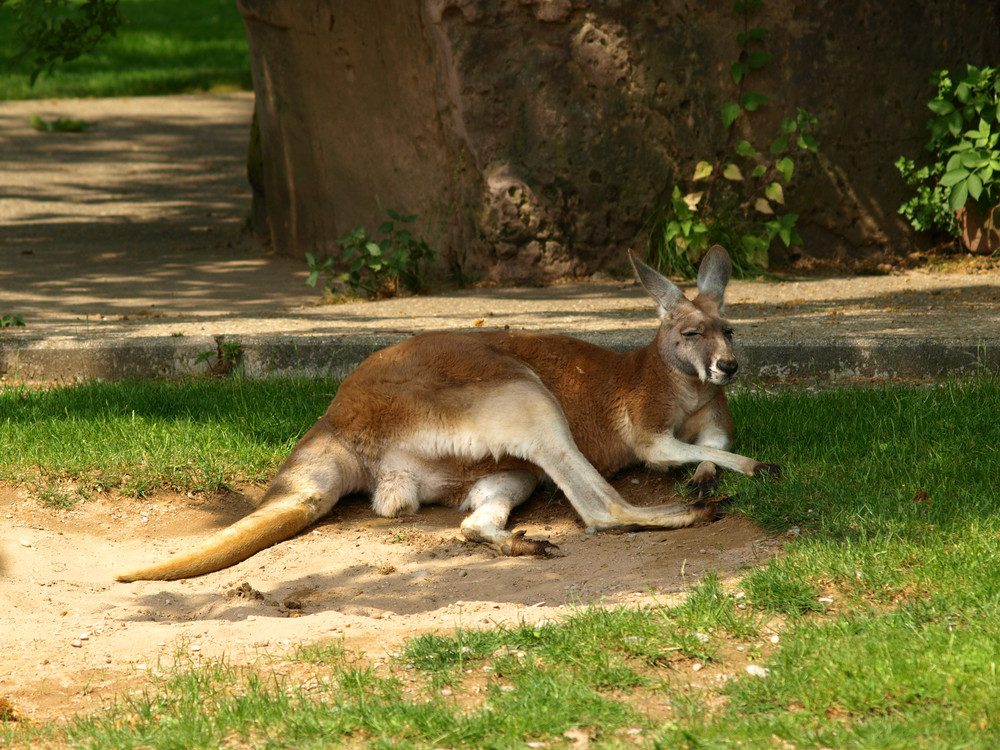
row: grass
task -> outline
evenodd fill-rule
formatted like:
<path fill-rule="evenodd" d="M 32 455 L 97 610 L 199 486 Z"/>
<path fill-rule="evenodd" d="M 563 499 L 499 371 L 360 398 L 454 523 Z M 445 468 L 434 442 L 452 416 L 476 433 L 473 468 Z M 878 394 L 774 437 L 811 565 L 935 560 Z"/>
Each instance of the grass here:
<path fill-rule="evenodd" d="M 992 748 L 1000 744 L 1000 586 L 1000 501 L 998 468 L 1000 380 L 986 377 L 931 386 L 842 389 L 821 393 L 744 391 L 733 399 L 741 451 L 785 465 L 785 475 L 775 482 L 726 475 L 724 490 L 738 494 L 738 511 L 777 532 L 798 529 L 774 563 L 747 571 L 735 585 L 708 576 L 689 591 L 683 605 L 635 610 L 582 607 L 560 623 L 422 635 L 406 643 L 397 660 L 378 668 L 338 645 L 306 644 L 278 674 L 262 668 L 192 667 L 99 715 L 75 717 L 67 724 L 0 729 L 0 741 L 90 747 L 525 747 L 571 747 L 585 735 L 594 747 L 705 748 L 763 747 L 912 748 Z M 118 415 L 166 413 L 158 422 L 186 421 L 195 428 L 222 420 L 228 431 L 253 436 L 275 453 L 306 426 L 329 395 L 329 386 L 194 382 L 144 386 L 159 408 L 91 386 L 57 391 L 3 393 L 0 450 L 11 456 L 10 426 L 72 418 L 77 429 Z M 255 414 L 282 411 L 260 407 L 280 396 L 270 387 L 296 389 L 281 401 L 303 415 L 258 427 Z M 132 459 L 157 465 L 160 443 L 135 436 Z M 78 448 L 48 448 L 50 470 Z M 10 408 L 27 404 L 31 415 L 9 419 Z M 749 664 L 768 670 L 763 677 L 746 673 Z M 292 402 L 314 398 L 316 405 L 294 408 Z"/>
<path fill-rule="evenodd" d="M 248 90 L 252 87 L 246 38 L 241 18 L 233 0 L 120 0 L 119 9 L 125 20 L 114 38 L 104 42 L 92 53 L 56 67 L 52 75 L 42 74 L 33 87 L 29 86 L 29 65 L 12 66 L 10 59 L 19 48 L 14 13 L 6 3 L 0 7 L 0 100 L 78 97 L 116 97 L 215 91 Z"/>
<path fill-rule="evenodd" d="M 269 479 L 297 440 L 325 410 L 336 389 L 329 381 L 284 379 L 260 381 L 233 379 L 214 381 L 205 379 L 179 382 L 151 381 L 88 384 L 75 387 L 42 389 L 10 388 L 0 391 L 0 481 L 34 487 L 38 495 L 53 505 L 64 506 L 97 490 L 113 489 L 139 497 L 159 489 L 204 492 L 238 482 L 260 483 Z M 281 410 L 268 407 L 281 402 Z"/>

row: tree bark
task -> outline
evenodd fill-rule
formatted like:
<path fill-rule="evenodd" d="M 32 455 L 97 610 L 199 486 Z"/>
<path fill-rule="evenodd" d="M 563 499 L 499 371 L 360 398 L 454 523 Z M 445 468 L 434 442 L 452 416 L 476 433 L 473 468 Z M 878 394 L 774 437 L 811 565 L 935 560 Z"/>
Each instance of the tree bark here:
<path fill-rule="evenodd" d="M 736 37 L 743 27 L 731 4 L 688 0 L 335 0 L 287 3 L 237 0 L 247 28 L 260 129 L 262 208 L 276 249 L 291 256 L 312 252 L 339 256 L 338 239 L 362 223 L 372 231 L 391 209 L 420 216 L 417 231 L 438 250 L 440 271 L 466 280 L 539 281 L 624 263 L 628 247 L 643 251 L 647 223 L 701 159 L 714 162 L 726 142 L 718 107 L 735 96 L 729 67 L 739 53 Z M 861 255 L 908 249 L 914 234 L 895 212 L 907 189 L 891 164 L 901 153 L 917 157 L 925 140 L 932 71 L 1000 59 L 1000 8 L 990 0 L 969 0 L 960 7 L 934 0 L 870 0 L 849 4 L 772 0 L 755 22 L 771 31 L 766 47 L 774 58 L 752 79 L 755 89 L 771 97 L 740 134 L 766 150 L 781 118 L 803 107 L 818 117 L 819 160 L 797 162 L 795 178 L 784 194 L 788 209 L 801 215 L 798 227 L 809 255 Z"/>

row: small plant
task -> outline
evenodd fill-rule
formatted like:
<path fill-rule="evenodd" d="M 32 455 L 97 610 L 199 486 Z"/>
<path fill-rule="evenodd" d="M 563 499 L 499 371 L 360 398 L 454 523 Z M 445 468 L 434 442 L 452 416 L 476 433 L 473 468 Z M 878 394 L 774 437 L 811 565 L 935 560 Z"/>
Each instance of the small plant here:
<path fill-rule="evenodd" d="M 775 239 L 780 239 L 786 247 L 802 242 L 796 230 L 798 214 L 781 212 L 785 202 L 785 188 L 792 180 L 795 168 L 794 152 L 816 152 L 817 145 L 810 131 L 817 120 L 801 107 L 794 116 L 782 118 L 779 132 L 762 151 L 745 138 L 736 139 L 736 127 L 769 100 L 765 95 L 746 89 L 747 76 L 765 65 L 772 56 L 760 47 L 770 32 L 767 28 L 750 26 L 750 12 L 763 6 L 762 0 L 736 0 L 734 10 L 743 17 L 743 31 L 736 35 L 741 54 L 730 70 L 736 89 L 735 100 L 724 103 L 719 110 L 727 133 L 726 147 L 715 163 L 703 160 L 695 164 L 688 191 L 674 185 L 669 205 L 652 222 L 648 236 L 651 261 L 664 273 L 693 277 L 702 254 L 713 244 L 721 244 L 729 250 L 737 275 L 749 275 L 768 267 L 770 249 Z"/>
<path fill-rule="evenodd" d="M 207 362 L 215 356 L 216 360 L 209 368 L 208 374 L 214 376 L 223 376 L 229 374 L 238 362 L 242 354 L 242 345 L 236 341 L 219 343 L 217 350 L 207 350 L 200 353 L 195 360 L 196 364 Z"/>
<path fill-rule="evenodd" d="M 370 298 L 397 294 L 401 291 L 419 292 L 426 286 L 423 271 L 426 264 L 434 260 L 435 253 L 422 238 L 415 237 L 406 226 L 417 219 L 416 215 L 402 215 L 391 209 L 387 209 L 388 218 L 375 230 L 380 240 L 369 234 L 363 225 L 336 241 L 344 247 L 340 267 L 346 266 L 346 271 L 338 273 L 337 266 L 332 258 L 321 259 L 316 253 L 305 253 L 310 273 L 305 283 L 314 287 L 324 275 L 328 277 L 323 287 L 330 292 L 338 282 L 347 286 L 353 294 Z"/>
<path fill-rule="evenodd" d="M 0 317 L 0 329 L 11 327 L 24 327 L 25 323 L 22 314 L 6 314 Z"/>
<path fill-rule="evenodd" d="M 1000 203 L 1000 69 L 967 65 L 964 77 L 956 82 L 947 70 L 938 71 L 930 82 L 937 87 L 936 96 L 926 104 L 933 114 L 927 125 L 931 135 L 925 147 L 933 155 L 931 164 L 919 167 L 910 159 L 901 156 L 894 164 L 916 194 L 899 207 L 899 211 L 917 231 L 942 230 L 953 236 L 961 236 L 961 228 L 955 213 L 968 210 L 970 198 L 980 216 L 988 218 Z"/>
<path fill-rule="evenodd" d="M 37 115 L 32 115 L 29 119 L 29 124 L 36 130 L 49 133 L 58 132 L 62 133 L 71 132 L 81 132 L 93 125 L 83 120 L 77 120 L 69 118 L 60 118 L 53 120 L 44 119 Z"/>

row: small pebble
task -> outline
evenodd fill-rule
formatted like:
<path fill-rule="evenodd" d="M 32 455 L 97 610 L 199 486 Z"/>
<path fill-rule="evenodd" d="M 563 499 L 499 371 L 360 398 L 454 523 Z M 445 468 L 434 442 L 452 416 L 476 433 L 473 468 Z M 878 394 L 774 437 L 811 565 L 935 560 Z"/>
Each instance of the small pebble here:
<path fill-rule="evenodd" d="M 769 640 L 772 644 L 776 644 L 778 643 L 780 639 L 778 635 L 772 635 Z"/>
<path fill-rule="evenodd" d="M 463 569 L 458 571 L 458 576 L 461 577 L 465 577 L 468 575 L 468 571 Z"/>
<path fill-rule="evenodd" d="M 765 678 L 769 676 L 771 670 L 759 666 L 755 664 L 750 664 L 745 669 L 747 674 L 754 677 Z"/>
<path fill-rule="evenodd" d="M 21 540 L 20 545 L 21 543 L 21 546 L 26 548 L 30 548 L 34 545 L 28 540 Z"/>
<path fill-rule="evenodd" d="M 411 573 L 411 578 L 421 578 L 429 576 L 429 572 L 425 570 L 418 570 Z"/>
<path fill-rule="evenodd" d="M 596 533 L 596 527 L 592 526 L 589 526 L 585 528 L 585 534 L 590 535 L 592 535 Z"/>
<path fill-rule="evenodd" d="M 81 648 L 83 644 L 83 642 L 79 639 L 73 639 L 75 640 L 71 641 L 70 645 L 75 648 Z"/>
<path fill-rule="evenodd" d="M 692 666 L 692 670 L 696 672 L 701 670 L 704 666 L 700 663 L 696 663 Z"/>

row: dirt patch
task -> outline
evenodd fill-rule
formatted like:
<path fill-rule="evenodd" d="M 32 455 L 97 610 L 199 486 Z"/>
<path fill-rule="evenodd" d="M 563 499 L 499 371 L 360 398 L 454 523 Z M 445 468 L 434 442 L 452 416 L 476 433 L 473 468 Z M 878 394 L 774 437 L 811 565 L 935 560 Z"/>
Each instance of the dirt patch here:
<path fill-rule="evenodd" d="M 4 531 L 0 545 L 0 695 L 21 717 L 35 721 L 99 707 L 118 693 L 143 685 L 151 673 L 163 673 L 181 652 L 196 662 L 223 658 L 238 664 L 287 653 L 296 643 L 336 639 L 377 659 L 394 652 L 404 639 L 420 633 L 555 619 L 580 604 L 637 605 L 666 602 L 711 570 L 726 578 L 775 554 L 779 544 L 741 517 L 729 516 L 711 524 L 683 530 L 586 534 L 561 494 L 540 492 L 512 516 L 512 527 L 558 544 L 562 555 L 548 559 L 498 557 L 486 548 L 463 541 L 458 530 L 461 514 L 449 508 L 429 507 L 406 519 L 377 519 L 362 498 L 345 498 L 322 523 L 227 570 L 185 581 L 114 583 L 113 574 L 178 550 L 247 513 L 262 491 L 251 487 L 206 498 L 169 494 L 138 500 L 105 495 L 67 511 L 44 509 L 22 489 L 0 487 L 0 522 Z M 631 502 L 648 504 L 669 499 L 675 481 L 669 476 L 638 472 L 619 477 L 614 483 Z"/>

